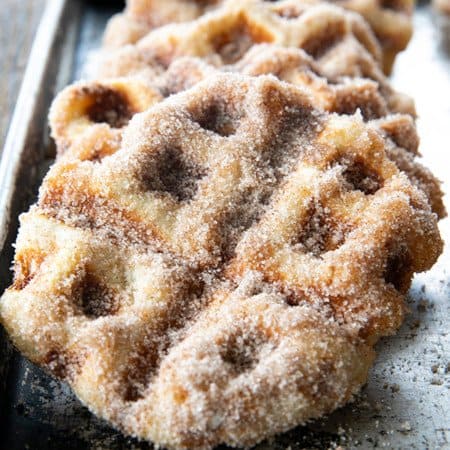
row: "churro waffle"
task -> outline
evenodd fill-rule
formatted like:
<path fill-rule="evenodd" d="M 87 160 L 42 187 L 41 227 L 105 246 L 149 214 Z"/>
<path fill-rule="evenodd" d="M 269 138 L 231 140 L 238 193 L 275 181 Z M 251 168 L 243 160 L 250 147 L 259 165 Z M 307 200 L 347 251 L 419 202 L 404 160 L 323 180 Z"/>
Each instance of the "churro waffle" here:
<path fill-rule="evenodd" d="M 125 432 L 171 448 L 210 448 L 218 444 L 247 445 L 326 413 L 349 401 L 364 383 L 373 357 L 372 346 L 380 336 L 392 333 L 402 323 L 405 296 L 413 274 L 430 268 L 442 250 L 436 219 L 425 198 L 387 156 L 384 139 L 358 116 L 337 115 L 318 110 L 305 91 L 269 76 L 250 77 L 234 74 L 219 74 L 134 116 L 126 128 L 119 151 L 93 160 L 59 159 L 44 180 L 37 205 L 21 218 L 21 228 L 16 247 L 14 283 L 0 300 L 0 318 L 19 349 L 28 357 L 68 383 L 90 409 Z"/>
<path fill-rule="evenodd" d="M 210 11 L 227 3 L 238 3 L 238 2 L 219 0 L 203 1 L 169 0 L 128 0 L 125 12 L 114 17 L 110 22 L 105 33 L 104 41 L 106 48 L 116 48 L 128 44 L 134 44 L 153 29 L 169 23 L 190 21 Z M 371 26 L 381 45 L 383 52 L 383 66 L 386 72 L 390 72 L 393 63 L 398 52 L 406 48 L 412 34 L 412 20 L 413 0 L 398 0 L 394 2 L 383 2 L 379 0 L 331 0 L 330 2 L 361 14 Z M 290 4 L 297 8 L 301 8 L 318 2 L 314 0 L 291 0 Z M 255 2 L 251 0 L 246 3 Z"/>
<path fill-rule="evenodd" d="M 385 138 L 389 156 L 427 195 L 434 211 L 442 218 L 445 214 L 440 184 L 430 171 L 417 162 L 418 150 L 418 137 L 412 118 L 402 115 L 390 115 L 396 112 L 415 115 L 414 104 L 410 98 L 393 90 L 380 70 L 367 59 L 361 59 L 353 75 L 366 75 L 378 81 L 356 78 L 324 78 L 315 61 L 300 49 L 278 47 L 272 44 L 262 44 L 253 47 L 236 65 L 228 66 L 227 70 L 254 76 L 265 74 L 275 74 L 281 80 L 296 84 L 307 90 L 316 109 L 343 114 L 353 114 L 359 109 L 364 119 L 370 122 Z M 120 147 L 120 138 L 124 129 L 105 119 L 112 117 L 122 125 L 126 125 L 131 115 L 122 113 L 142 110 L 135 106 L 126 104 L 126 98 L 133 98 L 138 85 L 141 90 L 145 105 L 149 105 L 171 94 L 177 93 L 191 87 L 200 81 L 217 73 L 217 69 L 197 58 L 184 57 L 174 61 L 168 69 L 160 75 L 152 77 L 153 87 L 136 78 L 78 83 L 65 89 L 54 102 L 50 116 L 52 134 L 56 141 L 59 154 L 65 154 L 69 157 L 94 160 L 101 154 L 111 154 Z M 91 104 L 96 106 L 98 112 L 105 103 L 107 111 L 98 116 L 101 120 L 96 122 L 90 113 Z M 120 87 L 115 98 L 123 101 L 103 101 L 105 88 L 112 98 L 115 84 Z M 107 110 L 116 104 L 116 113 Z"/>
<path fill-rule="evenodd" d="M 330 75 L 346 75 L 348 70 L 354 70 L 355 61 L 361 60 L 361 54 L 370 55 L 380 65 L 381 53 L 377 40 L 364 20 L 357 14 L 349 12 L 327 3 L 300 3 L 290 0 L 275 3 L 246 1 L 227 3 L 222 7 L 191 22 L 169 25 L 155 30 L 137 43 L 111 51 L 105 51 L 97 73 L 98 78 L 126 76 L 145 71 L 152 77 L 168 67 L 173 60 L 181 56 L 197 56 L 216 66 L 230 65 L 238 62 L 252 46 L 259 43 L 270 43 L 288 47 L 302 48 Z"/>

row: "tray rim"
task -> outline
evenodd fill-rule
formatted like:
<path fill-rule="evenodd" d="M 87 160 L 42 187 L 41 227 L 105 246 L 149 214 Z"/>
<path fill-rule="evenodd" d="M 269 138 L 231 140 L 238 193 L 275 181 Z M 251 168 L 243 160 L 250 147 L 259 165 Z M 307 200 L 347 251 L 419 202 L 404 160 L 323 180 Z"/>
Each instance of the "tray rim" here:
<path fill-rule="evenodd" d="M 10 267 L 14 250 L 14 243 L 21 215 L 31 205 L 38 186 L 37 181 L 41 179 L 40 168 L 48 160 L 49 134 L 46 127 L 47 123 L 48 106 L 54 96 L 52 90 L 59 87 L 61 75 L 67 76 L 67 62 L 72 60 L 72 55 L 67 56 L 61 51 L 76 39 L 79 27 L 79 21 L 74 21 L 74 26 L 66 27 L 68 16 L 72 17 L 83 10 L 81 6 L 84 3 L 76 0 L 48 0 L 43 10 L 34 38 L 8 130 L 4 146 L 0 152 L 0 296 L 8 286 L 11 275 Z M 3 427 L 4 407 L 7 403 L 6 392 L 9 381 L 15 350 L 4 328 L 0 323 L 0 431 Z"/>
<path fill-rule="evenodd" d="M 30 126 L 36 111 L 39 99 L 39 91 L 45 81 L 45 72 L 52 54 L 52 49 L 58 34 L 61 18 L 70 0 L 51 0 L 47 2 L 37 30 L 23 78 L 3 149 L 0 162 L 0 252 L 4 250 L 11 218 L 11 207 L 13 200 L 22 157 L 30 130 Z"/>

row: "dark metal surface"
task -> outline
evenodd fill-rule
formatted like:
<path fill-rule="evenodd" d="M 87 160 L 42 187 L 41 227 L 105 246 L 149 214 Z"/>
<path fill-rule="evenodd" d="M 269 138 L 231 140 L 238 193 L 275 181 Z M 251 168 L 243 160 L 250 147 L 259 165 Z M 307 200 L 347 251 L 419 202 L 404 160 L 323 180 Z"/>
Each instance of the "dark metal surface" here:
<path fill-rule="evenodd" d="M 449 345 L 450 311 L 449 307 L 450 279 L 448 272 L 449 250 L 432 271 L 417 278 L 411 291 L 410 307 L 411 313 L 398 335 L 378 344 L 379 356 L 367 386 L 355 403 L 308 427 L 298 428 L 258 447 L 259 450 L 310 449 L 334 448 L 340 445 L 346 448 L 450 449 L 450 428 L 448 416 L 450 412 L 450 362 Z M 11 276 L 9 269 L 17 227 L 17 216 L 33 202 L 40 181 L 52 158 L 53 150 L 47 131 L 47 110 L 56 91 L 69 82 L 85 74 L 84 65 L 91 51 L 98 47 L 106 20 L 115 10 L 110 5 L 74 0 L 50 0 L 29 65 L 0 168 L 0 244 L 4 244 L 0 256 L 0 293 L 8 286 Z M 147 444 L 125 437 L 91 414 L 72 394 L 67 386 L 52 379 L 13 350 L 0 327 L 0 449 L 97 449 L 152 448 Z M 447 54 L 438 47 L 438 28 L 434 26 L 428 5 L 421 5 L 416 16 L 416 34 L 410 47 L 398 61 L 393 80 L 398 90 L 405 90 L 416 97 L 419 115 L 419 130 L 423 138 L 422 151 L 428 164 L 445 180 L 445 188 L 449 188 L 450 178 L 445 160 L 450 138 L 450 65 Z M 446 219 L 441 225 L 444 236 L 450 237 L 450 223 Z M 434 90 L 430 88 L 430 76 L 433 81 Z"/>

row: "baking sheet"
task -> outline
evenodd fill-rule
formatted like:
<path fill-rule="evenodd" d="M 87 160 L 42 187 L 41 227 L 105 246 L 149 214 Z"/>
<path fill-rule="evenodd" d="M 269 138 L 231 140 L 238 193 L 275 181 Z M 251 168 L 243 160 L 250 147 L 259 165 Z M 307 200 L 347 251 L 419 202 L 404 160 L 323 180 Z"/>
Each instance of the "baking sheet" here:
<path fill-rule="evenodd" d="M 450 250 L 447 245 L 444 253 L 431 272 L 416 277 L 410 294 L 409 305 L 411 313 L 397 335 L 384 340 L 377 346 L 378 357 L 367 385 L 356 402 L 307 427 L 301 427 L 258 446 L 258 450 L 343 448 L 450 449 L 450 283 L 449 268 Z M 12 278 L 9 269 L 17 226 L 17 215 L 34 201 L 38 185 L 52 158 L 53 150 L 47 131 L 46 112 L 53 96 L 62 86 L 84 75 L 86 58 L 98 45 L 107 18 L 115 11 L 111 8 L 95 6 L 75 0 L 49 0 L 31 57 L 0 167 L 0 291 L 6 288 Z M 123 436 L 95 417 L 75 399 L 66 385 L 53 380 L 14 351 L 0 329 L 0 449 L 96 449 L 151 448 L 151 446 Z M 393 76 L 393 82 L 396 88 L 413 96 L 417 103 L 419 132 L 422 138 L 421 150 L 426 164 L 444 181 L 444 190 L 450 193 L 450 52 L 440 27 L 428 4 L 418 5 L 415 17 L 415 34 L 409 47 L 398 59 Z M 447 218 L 440 225 L 444 238 L 450 243 L 450 223 Z"/>

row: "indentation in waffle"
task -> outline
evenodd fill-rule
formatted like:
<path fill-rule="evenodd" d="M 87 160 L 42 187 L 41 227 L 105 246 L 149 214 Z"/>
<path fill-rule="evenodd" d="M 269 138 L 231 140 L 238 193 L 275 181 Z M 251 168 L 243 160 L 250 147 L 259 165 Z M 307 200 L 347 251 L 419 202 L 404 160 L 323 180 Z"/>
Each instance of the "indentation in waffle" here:
<path fill-rule="evenodd" d="M 389 74 L 392 68 L 396 55 L 401 51 L 405 49 L 412 35 L 413 28 L 412 23 L 412 14 L 415 3 L 411 0 L 365 0 L 361 1 L 349 0 L 334 0 L 338 4 L 350 10 L 354 11 L 363 15 L 370 25 L 378 39 L 383 49 L 383 66 L 385 73 Z"/>
<path fill-rule="evenodd" d="M 234 372 L 234 376 L 238 376 L 255 368 L 259 361 L 259 353 L 268 349 L 263 347 L 267 344 L 267 338 L 262 333 L 252 332 L 244 334 L 242 329 L 233 330 L 224 337 L 223 341 L 219 339 L 215 342 L 219 348 L 220 356 L 225 364 L 229 366 L 230 372 Z"/>
<path fill-rule="evenodd" d="M 32 280 L 36 274 L 39 270 L 41 265 L 46 258 L 47 254 L 39 250 L 36 251 L 24 253 L 20 255 L 15 259 L 14 272 L 14 276 L 13 285 L 15 289 L 20 290 L 24 289 Z M 48 251 L 51 252 L 52 248 L 48 249 Z"/>
<path fill-rule="evenodd" d="M 305 42 L 303 43 L 302 47 L 312 58 L 317 59 L 321 57 L 338 43 L 342 40 L 345 35 L 346 31 L 345 23 L 341 22 L 331 23 L 329 27 L 325 28 Z"/>
<path fill-rule="evenodd" d="M 74 286 L 71 295 L 74 298 L 74 302 L 80 307 L 82 314 L 83 314 L 90 318 L 94 318 L 111 315 L 116 313 L 118 309 L 118 292 L 115 290 L 110 288 L 95 274 L 87 270 L 79 280 L 77 280 Z"/>
<path fill-rule="evenodd" d="M 341 175 L 351 190 L 358 190 L 367 195 L 373 194 L 380 189 L 381 186 L 379 177 L 377 173 L 367 168 L 363 161 L 351 160 L 344 158 L 337 162 L 343 168 Z"/>
<path fill-rule="evenodd" d="M 119 146 L 122 129 L 126 126 L 133 115 L 146 109 L 154 103 L 163 98 L 157 89 L 151 87 L 143 81 L 131 79 L 110 79 L 110 80 L 75 83 L 62 91 L 53 102 L 49 116 L 52 135 L 56 142 L 59 154 L 65 153 L 68 149 L 78 146 L 79 150 L 77 156 L 83 158 L 89 155 L 98 159 L 115 152 Z"/>
<path fill-rule="evenodd" d="M 331 217 L 329 209 L 313 199 L 305 215 L 305 220 L 301 225 L 299 235 L 295 236 L 291 243 L 296 251 L 317 256 L 329 251 L 335 250 L 344 243 L 346 232 L 346 224 L 338 223 Z"/>
<path fill-rule="evenodd" d="M 412 276 L 411 267 L 412 263 L 411 256 L 406 246 L 402 246 L 391 251 L 386 261 L 383 276 L 386 282 L 393 285 L 395 289 L 403 293 L 408 291 L 410 284 L 410 277 Z"/>
<path fill-rule="evenodd" d="M 98 91 L 91 93 L 94 97 L 93 103 L 88 107 L 86 112 L 89 119 L 94 123 L 104 122 L 108 124 L 113 128 L 121 128 L 128 123 L 129 119 L 134 115 L 135 111 L 132 111 L 128 101 L 122 93 L 103 87 L 99 87 Z"/>
<path fill-rule="evenodd" d="M 409 12 L 410 8 L 409 4 L 403 0 L 381 0 L 379 5 L 383 8 L 388 9 L 399 12 Z"/>
<path fill-rule="evenodd" d="M 253 45 L 262 42 L 271 42 L 274 38 L 271 33 L 264 30 L 264 28 L 259 29 L 253 25 L 249 25 L 244 15 L 238 17 L 231 27 L 211 36 L 212 51 L 219 56 L 223 64 L 232 64 L 239 60 Z"/>
<path fill-rule="evenodd" d="M 211 98 L 211 103 L 208 105 L 202 105 L 201 109 L 196 108 L 196 104 L 190 111 L 191 118 L 194 122 L 198 123 L 201 128 L 208 130 L 223 137 L 227 137 L 235 134 L 243 115 L 242 111 L 235 110 L 235 105 L 227 103 L 225 99 L 215 98 Z"/>
<path fill-rule="evenodd" d="M 158 354 L 155 350 L 160 343 L 158 342 L 152 342 L 152 336 L 149 336 L 145 343 L 139 346 L 132 352 L 128 362 L 128 367 L 123 369 L 122 377 L 124 389 L 123 390 L 123 400 L 126 402 L 135 402 L 144 396 L 145 390 L 149 382 L 156 372 L 158 368 Z"/>
<path fill-rule="evenodd" d="M 180 148 L 170 146 L 157 153 L 150 153 L 147 160 L 143 166 L 140 176 L 143 184 L 143 189 L 149 191 L 154 191 L 171 194 L 176 201 L 186 201 L 192 199 L 196 194 L 198 181 L 205 175 L 205 172 L 186 156 Z"/>
<path fill-rule="evenodd" d="M 60 159 L 45 178 L 37 205 L 23 217 L 16 248 L 16 281 L 0 300 L 0 319 L 21 351 L 68 383 L 87 406 L 125 432 L 174 448 L 211 448 L 219 444 L 250 446 L 266 437 L 322 415 L 349 401 L 365 382 L 377 339 L 399 328 L 404 314 L 404 295 L 414 273 L 428 269 L 443 249 L 435 218 L 424 196 L 386 155 L 386 140 L 358 115 L 340 116 L 317 109 L 307 92 L 269 76 L 253 77 L 220 73 L 134 117 L 127 126 L 119 150 L 98 162 Z M 218 116 L 205 122 L 205 111 L 212 111 Z M 231 134 L 222 131 L 236 121 Z M 177 180 L 171 171 L 182 169 Z"/>

